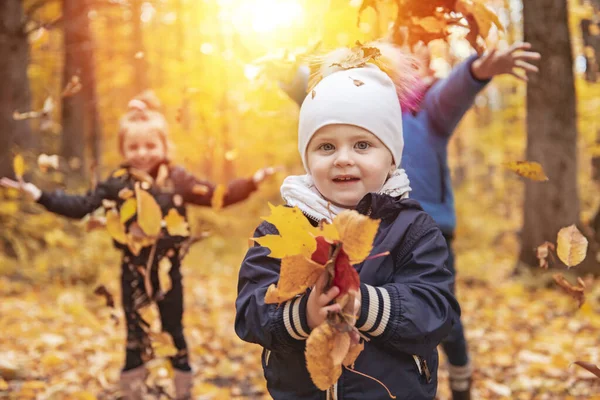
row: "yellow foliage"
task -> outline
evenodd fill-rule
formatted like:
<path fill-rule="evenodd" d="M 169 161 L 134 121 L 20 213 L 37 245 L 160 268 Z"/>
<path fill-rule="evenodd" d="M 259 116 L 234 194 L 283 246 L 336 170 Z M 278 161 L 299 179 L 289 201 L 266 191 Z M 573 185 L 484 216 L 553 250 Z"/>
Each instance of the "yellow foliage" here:
<path fill-rule="evenodd" d="M 342 372 L 342 364 L 350 348 L 350 338 L 348 333 L 339 333 L 326 322 L 324 322 L 312 331 L 306 343 L 306 350 L 305 352 L 308 371 L 314 384 L 321 390 L 326 390 L 338 380 Z"/>
<path fill-rule="evenodd" d="M 544 172 L 542 167 L 539 163 L 535 162 L 519 161 L 504 163 L 504 166 L 509 169 L 521 176 L 535 181 L 547 181 L 548 179 Z"/>
<path fill-rule="evenodd" d="M 175 208 L 171 208 L 164 219 L 168 233 L 174 236 L 182 236 L 186 237 L 189 236 L 189 227 L 187 222 L 184 217 L 179 214 Z"/>
<path fill-rule="evenodd" d="M 211 201 L 212 208 L 216 211 L 222 210 L 224 202 L 224 198 L 227 193 L 227 188 L 224 184 L 221 184 L 217 185 L 213 193 Z M 198 186 L 203 186 L 201 185 L 195 185 Z"/>
<path fill-rule="evenodd" d="M 23 179 L 23 175 L 25 171 L 25 163 L 23 158 L 21 154 L 16 154 L 13 160 L 13 167 L 15 175 L 18 181 Z"/>
<path fill-rule="evenodd" d="M 121 223 L 125 223 L 135 215 L 137 210 L 137 201 L 134 197 L 130 197 L 125 201 L 121 207 L 120 212 L 120 219 Z"/>
<path fill-rule="evenodd" d="M 333 224 L 336 228 L 339 234 L 339 239 L 343 244 L 344 250 L 348 255 L 352 264 L 358 264 L 368 257 L 372 249 L 372 244 L 379 227 L 380 220 L 374 220 L 353 210 L 346 210 L 337 215 L 333 220 Z"/>
<path fill-rule="evenodd" d="M 121 221 L 119 214 L 115 209 L 111 209 L 106 212 L 106 228 L 108 232 L 114 240 L 122 244 L 127 243 L 127 239 L 125 229 L 125 227 Z"/>
<path fill-rule="evenodd" d="M 160 233 L 162 221 L 162 211 L 156 201 L 150 193 L 140 188 L 140 184 L 136 184 L 135 189 L 137 201 L 137 221 L 140 227 L 145 234 L 152 237 L 156 237 Z"/>

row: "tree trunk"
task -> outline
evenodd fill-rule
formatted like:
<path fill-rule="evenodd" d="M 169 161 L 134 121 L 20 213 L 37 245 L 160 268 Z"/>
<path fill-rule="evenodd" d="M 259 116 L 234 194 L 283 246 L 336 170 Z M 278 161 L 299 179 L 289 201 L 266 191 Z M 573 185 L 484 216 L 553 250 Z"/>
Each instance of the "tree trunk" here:
<path fill-rule="evenodd" d="M 139 0 L 131 0 L 132 36 L 132 41 L 133 51 L 132 58 L 134 66 L 134 87 L 136 91 L 136 95 L 149 88 L 148 75 L 148 65 L 146 59 L 147 55 L 145 49 L 143 38 L 142 22 L 141 18 L 143 1 Z"/>
<path fill-rule="evenodd" d="M 29 83 L 27 75 L 27 68 L 29 60 L 29 46 L 24 27 L 25 17 L 21 0 L 0 0 L 0 77 L 2 77 L 2 88 L 0 92 L 0 176 L 12 176 L 12 162 L 14 146 L 18 146 L 21 150 L 29 148 L 33 145 L 32 131 L 28 120 L 14 121 L 13 116 L 14 111 L 25 112 L 31 109 L 31 97 Z"/>
<path fill-rule="evenodd" d="M 95 63 L 95 46 L 90 27 L 89 12 L 89 0 L 63 0 L 64 39 L 65 57 L 63 81 L 64 86 L 75 76 L 79 76 L 82 86 L 81 91 L 73 96 L 63 98 L 62 118 L 63 132 L 61 153 L 66 159 L 78 158 L 81 162 L 76 164 L 82 166 L 100 165 L 100 142 L 101 138 L 96 90 Z M 87 154 L 92 157 L 89 163 L 84 163 Z M 82 168 L 81 174 L 86 176 L 87 168 Z"/>
<path fill-rule="evenodd" d="M 550 181 L 544 182 L 525 181 L 524 217 L 521 241 L 520 262 L 530 266 L 538 266 L 534 248 L 547 241 L 556 243 L 557 232 L 562 228 L 579 222 L 580 207 L 577 190 L 577 149 L 576 102 L 573 71 L 573 59 L 569 32 L 566 0 L 525 0 L 523 9 L 524 25 L 524 39 L 532 44 L 532 48 L 544 55 L 539 65 L 539 74 L 532 76 L 527 88 L 527 143 L 526 160 L 539 162 L 543 167 Z M 588 255 L 587 260 L 591 261 L 596 257 Z"/>

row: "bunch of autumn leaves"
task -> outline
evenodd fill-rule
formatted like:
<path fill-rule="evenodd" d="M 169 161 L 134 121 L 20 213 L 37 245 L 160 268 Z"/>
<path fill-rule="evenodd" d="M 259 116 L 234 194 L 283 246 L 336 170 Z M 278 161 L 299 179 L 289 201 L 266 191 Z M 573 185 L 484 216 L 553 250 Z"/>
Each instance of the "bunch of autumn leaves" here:
<path fill-rule="evenodd" d="M 320 276 L 326 271 L 330 277 L 324 291 L 335 285 L 340 289 L 339 295 L 333 300 L 341 306 L 341 312 L 328 314 L 327 319 L 310 333 L 306 345 L 307 368 L 314 383 L 320 390 L 326 390 L 337 381 L 342 372 L 342 366 L 350 367 L 364 348 L 364 344 L 351 339 L 359 335 L 355 325 L 357 316 L 353 314 L 355 299 L 359 292 L 360 278 L 353 265 L 361 263 L 369 256 L 380 221 L 371 219 L 352 210 L 343 211 L 334 218 L 331 224 L 324 224 L 314 227 L 298 208 L 270 205 L 271 215 L 264 219 L 278 229 L 280 235 L 267 235 L 254 240 L 271 251 L 270 256 L 281 259 L 280 279 L 277 284 L 269 287 L 265 296 L 265 302 L 269 304 L 279 304 L 296 297 L 315 285 Z"/>

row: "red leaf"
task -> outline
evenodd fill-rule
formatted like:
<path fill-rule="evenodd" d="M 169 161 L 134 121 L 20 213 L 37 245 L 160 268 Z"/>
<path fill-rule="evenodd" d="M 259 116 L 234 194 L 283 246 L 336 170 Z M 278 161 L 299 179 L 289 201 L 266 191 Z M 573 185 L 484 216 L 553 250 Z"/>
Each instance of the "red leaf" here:
<path fill-rule="evenodd" d="M 331 244 L 327 242 L 325 238 L 321 236 L 316 237 L 317 244 L 317 248 L 313 253 L 311 257 L 312 261 L 322 265 L 325 265 L 329 259 L 331 250 Z"/>
<path fill-rule="evenodd" d="M 349 257 L 342 248 L 340 250 L 335 263 L 335 274 L 333 280 L 333 285 L 338 287 L 340 290 L 338 297 L 342 296 L 350 290 L 358 290 L 360 285 L 360 279 L 358 274 L 354 267 L 350 263 Z"/>

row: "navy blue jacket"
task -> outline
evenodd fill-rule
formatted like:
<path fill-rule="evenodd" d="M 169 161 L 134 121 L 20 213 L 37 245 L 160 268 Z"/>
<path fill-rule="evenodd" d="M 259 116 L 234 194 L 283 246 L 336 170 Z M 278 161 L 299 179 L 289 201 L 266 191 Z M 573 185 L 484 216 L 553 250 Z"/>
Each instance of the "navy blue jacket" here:
<path fill-rule="evenodd" d="M 362 301 L 361 314 L 356 326 L 370 340 L 356 361 L 354 368 L 383 382 L 398 399 L 434 399 L 437 387 L 438 356 L 436 347 L 449 332 L 461 310 L 450 290 L 452 276 L 445 266 L 448 253 L 445 241 L 438 227 L 414 200 L 393 198 L 385 195 L 369 194 L 357 205 L 357 210 L 364 214 L 370 209 L 372 218 L 381 219 L 379 230 L 374 241 L 373 254 L 389 251 L 390 255 L 366 261 L 356 266 L 360 276 Z M 379 383 L 344 369 L 339 381 L 334 387 L 337 396 L 331 397 L 314 386 L 307 371 L 304 353 L 306 339 L 310 331 L 306 318 L 307 293 L 280 305 L 265 304 L 264 299 L 268 286 L 279 280 L 280 260 L 268 256 L 270 250 L 257 244 L 248 250 L 239 274 L 235 329 L 240 339 L 263 346 L 262 364 L 269 392 L 274 399 L 288 399 L 311 400 L 334 398 L 346 400 L 363 399 L 389 399 L 388 394 Z M 277 234 L 277 228 L 264 221 L 256 230 L 255 236 Z"/>

